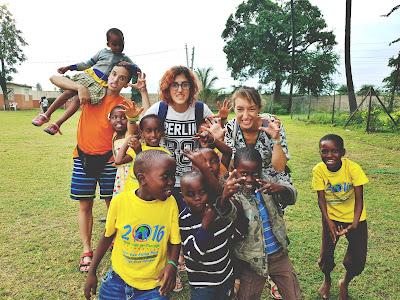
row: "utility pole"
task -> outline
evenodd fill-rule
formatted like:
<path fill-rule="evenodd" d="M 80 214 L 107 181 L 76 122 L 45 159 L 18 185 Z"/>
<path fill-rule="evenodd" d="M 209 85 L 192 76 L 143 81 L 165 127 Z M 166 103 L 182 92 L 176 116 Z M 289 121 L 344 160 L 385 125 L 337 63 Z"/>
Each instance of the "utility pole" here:
<path fill-rule="evenodd" d="M 186 56 L 187 66 L 189 69 L 189 65 L 188 52 L 187 44 L 185 43 Z"/>
<path fill-rule="evenodd" d="M 193 45 L 192 50 L 192 55 L 191 64 L 191 68 L 189 68 L 193 71 L 194 57 L 194 49 L 195 49 Z"/>

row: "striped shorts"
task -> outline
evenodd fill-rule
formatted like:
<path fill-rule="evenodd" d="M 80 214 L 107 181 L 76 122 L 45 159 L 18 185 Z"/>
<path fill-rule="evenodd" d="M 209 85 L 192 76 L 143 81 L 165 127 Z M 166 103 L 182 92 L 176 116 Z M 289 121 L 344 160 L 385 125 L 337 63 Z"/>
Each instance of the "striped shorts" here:
<path fill-rule="evenodd" d="M 102 173 L 100 174 L 99 178 L 88 177 L 83 170 L 81 162 L 79 158 L 74 158 L 74 165 L 71 182 L 71 191 L 70 198 L 76 200 L 85 200 L 95 198 L 95 194 L 97 185 L 99 182 L 100 192 L 100 199 L 112 199 L 115 177 L 117 169 L 113 166 L 113 162 L 107 162 Z"/>
<path fill-rule="evenodd" d="M 103 86 L 96 81 L 89 73 L 85 72 L 77 74 L 76 74 L 70 79 L 74 81 L 81 84 L 87 88 L 89 92 L 90 98 L 90 104 L 93 105 L 101 105 L 101 100 L 105 97 L 106 93 L 107 87 Z"/>

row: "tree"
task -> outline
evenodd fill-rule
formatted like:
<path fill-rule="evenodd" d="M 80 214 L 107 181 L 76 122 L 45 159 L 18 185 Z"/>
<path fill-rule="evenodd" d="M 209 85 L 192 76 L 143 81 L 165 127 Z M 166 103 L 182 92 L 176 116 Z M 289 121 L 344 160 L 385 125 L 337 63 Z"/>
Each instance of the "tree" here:
<path fill-rule="evenodd" d="M 269 0 L 250 0 L 239 5 L 235 14 L 230 15 L 226 23 L 225 29 L 221 35 L 225 42 L 224 51 L 227 57 L 227 63 L 233 78 L 242 79 L 258 76 L 260 83 L 266 84 L 275 83 L 274 102 L 279 100 L 281 87 L 283 83 L 288 81 L 291 68 L 292 36 L 291 7 L 290 2 L 284 2 L 280 5 Z M 318 46 L 327 51 L 333 51 L 333 47 L 336 43 L 334 32 L 325 30 L 327 26 L 317 6 L 312 6 L 308 0 L 295 1 L 294 12 L 296 23 L 295 45 L 294 54 L 296 58 L 295 74 L 301 73 L 300 64 L 311 53 L 315 52 Z"/>
<path fill-rule="evenodd" d="M 393 111 L 394 99 L 395 94 L 398 93 L 399 86 L 400 60 L 400 51 L 397 58 L 398 59 L 393 58 L 393 57 L 389 59 L 389 63 L 388 66 L 391 67 L 396 67 L 395 71 L 392 72 L 390 76 L 386 78 L 382 81 L 387 83 L 387 85 L 386 86 L 391 88 L 391 97 L 389 101 L 388 111 L 391 112 Z M 396 5 L 398 6 L 393 7 L 391 11 L 386 15 L 381 15 L 384 17 L 388 17 L 395 11 L 400 8 L 400 5 Z M 392 41 L 389 45 L 389 46 L 400 41 L 400 38 L 395 39 L 397 40 Z"/>
<path fill-rule="evenodd" d="M 345 65 L 346 75 L 347 89 L 350 112 L 350 114 L 354 112 L 357 108 L 357 104 L 355 95 L 353 82 L 350 57 L 350 47 L 351 25 L 351 0 L 346 0 L 346 13 L 345 36 Z"/>
<path fill-rule="evenodd" d="M 379 94 L 380 96 L 380 90 L 379 88 L 375 88 L 375 86 L 370 84 L 363 84 L 360 89 L 361 90 L 357 91 L 357 96 L 366 96 L 368 92 L 369 92 L 372 87 L 378 96 Z"/>
<path fill-rule="evenodd" d="M 214 84 L 218 79 L 218 77 L 216 76 L 211 77 L 211 73 L 213 70 L 212 66 L 207 68 L 198 68 L 194 71 L 200 83 L 200 90 L 198 94 L 198 100 L 207 103 L 207 99 L 209 101 L 215 101 L 215 100 L 219 95 L 219 91 L 222 89 L 215 89 L 213 88 Z"/>
<path fill-rule="evenodd" d="M 337 90 L 338 94 L 341 95 L 347 95 L 347 85 L 342 84 Z"/>
<path fill-rule="evenodd" d="M 316 97 L 324 92 L 329 92 L 334 88 L 334 84 L 331 75 L 336 72 L 336 66 L 340 57 L 331 51 L 327 51 L 318 46 L 315 52 L 308 53 L 304 57 L 299 66 L 302 70 L 299 74 L 295 74 L 295 81 L 299 93 L 304 94 L 309 92 Z"/>
<path fill-rule="evenodd" d="M 1 65 L 0 74 L 0 85 L 3 92 L 5 109 L 10 110 L 7 89 L 7 83 L 12 80 L 11 74 L 18 72 L 14 66 L 22 63 L 26 58 L 21 49 L 22 46 L 28 45 L 22 37 L 22 32 L 16 28 L 16 23 L 11 14 L 8 10 L 6 5 L 2 5 L 0 8 L 0 61 Z"/>
<path fill-rule="evenodd" d="M 36 90 L 38 91 L 42 91 L 42 87 L 40 83 L 37 83 L 36 86 Z"/>

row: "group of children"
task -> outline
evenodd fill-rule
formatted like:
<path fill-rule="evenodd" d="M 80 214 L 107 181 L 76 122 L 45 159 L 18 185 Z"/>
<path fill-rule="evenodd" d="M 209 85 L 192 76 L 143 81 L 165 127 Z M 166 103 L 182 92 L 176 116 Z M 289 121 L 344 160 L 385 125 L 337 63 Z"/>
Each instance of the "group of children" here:
<path fill-rule="evenodd" d="M 276 283 L 283 299 L 301 299 L 302 295 L 296 273 L 288 255 L 289 242 L 281 206 L 293 205 L 297 198 L 297 190 L 291 183 L 262 175 L 262 159 L 259 152 L 252 147 L 241 148 L 235 153 L 232 172 L 227 172 L 231 161 L 232 150 L 220 140 L 210 135 L 207 123 L 200 124 L 195 139 L 199 141 L 200 148 L 194 151 L 187 149 L 181 153 L 192 162 L 193 168 L 181 178 L 181 191 L 186 207 L 180 212 L 172 194 L 175 182 L 176 162 L 161 143 L 164 132 L 164 121 L 158 115 L 148 114 L 140 119 L 139 132 L 127 134 L 129 123 L 135 123 L 138 119 L 128 117 L 129 107 L 122 105 L 113 108 L 109 115 L 109 121 L 115 133 L 112 140 L 114 157 L 117 169 L 112 200 L 108 211 L 104 235 L 100 239 L 89 268 L 85 289 L 85 298 L 90 299 L 97 291 L 97 267 L 107 250 L 112 246 L 112 268 L 103 279 L 99 293 L 101 299 L 125 299 L 130 296 L 136 299 L 167 299 L 167 294 L 175 288 L 179 253 L 182 246 L 190 287 L 191 299 L 232 299 L 235 278 L 240 278 L 239 299 L 260 299 L 268 275 Z M 342 138 L 332 134 L 323 137 L 318 144 L 322 161 L 313 170 L 313 188 L 318 192 L 318 202 L 322 215 L 322 243 L 319 265 L 325 277 L 319 292 L 320 297 L 329 298 L 331 283 L 330 274 L 334 267 L 334 250 L 339 236 L 346 235 L 349 245 L 343 262 L 346 268 L 346 274 L 340 282 L 340 299 L 348 299 L 347 287 L 350 281 L 362 272 L 366 261 L 367 241 L 367 228 L 365 208 L 363 201 L 363 185 L 369 181 L 358 165 L 344 158 L 345 151 Z M 93 61 L 86 66 L 99 66 L 74 79 L 79 82 L 90 81 L 90 86 L 102 86 L 107 75 L 106 63 Z M 123 34 L 113 29 L 107 33 L 107 44 L 112 49 L 97 56 L 113 60 L 123 55 Z M 81 103 L 93 97 L 93 106 L 101 100 L 104 89 L 89 89 L 90 96 L 78 90 Z M 49 114 L 43 114 L 31 121 L 37 127 L 50 120 L 51 110 Z M 60 123 L 54 123 L 44 131 L 52 134 L 60 132 Z M 61 74 L 73 67 L 65 67 L 58 70 Z M 80 105 L 75 102 L 72 112 Z M 58 104 L 67 99 L 63 97 Z"/>

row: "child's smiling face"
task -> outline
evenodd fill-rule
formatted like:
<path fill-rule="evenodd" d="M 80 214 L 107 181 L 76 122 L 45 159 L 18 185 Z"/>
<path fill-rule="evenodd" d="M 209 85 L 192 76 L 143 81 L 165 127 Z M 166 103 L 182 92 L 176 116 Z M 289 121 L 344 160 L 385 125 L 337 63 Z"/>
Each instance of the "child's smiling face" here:
<path fill-rule="evenodd" d="M 117 107 L 112 110 L 110 114 L 110 123 L 114 131 L 118 133 L 125 133 L 127 130 L 127 120 L 125 115 L 126 114 L 121 111 L 123 109 Z"/>
<path fill-rule="evenodd" d="M 143 128 L 141 132 L 141 136 L 144 138 L 146 145 L 150 146 L 155 147 L 159 146 L 160 141 L 164 133 L 162 126 L 163 126 L 158 119 L 154 118 L 148 118 L 144 120 L 143 119 L 143 124 L 142 126 Z"/>
<path fill-rule="evenodd" d="M 144 198 L 150 198 L 162 200 L 165 200 L 172 195 L 172 191 L 174 187 L 175 181 L 176 161 L 171 157 L 164 157 L 157 162 L 157 166 L 154 165 L 151 169 L 144 172 L 145 181 L 145 185 L 141 187 L 144 193 Z"/>
<path fill-rule="evenodd" d="M 257 188 L 257 183 L 256 179 L 260 179 L 261 173 L 261 166 L 259 162 L 250 160 L 241 160 L 238 164 L 236 168 L 237 173 L 236 174 L 237 179 L 241 178 L 245 178 L 244 182 L 242 183 L 245 187 L 247 189 L 253 191 Z"/>
<path fill-rule="evenodd" d="M 191 210 L 191 211 L 195 213 L 199 213 L 203 212 L 206 206 L 208 199 L 208 194 L 203 183 L 203 179 L 202 175 L 199 175 L 195 177 L 189 177 L 185 179 L 181 183 L 181 187 L 183 198 Z"/>
<path fill-rule="evenodd" d="M 337 142 L 333 140 L 325 140 L 320 142 L 320 147 L 319 145 L 320 151 L 319 150 L 320 154 L 322 160 L 326 165 L 329 171 L 335 172 L 338 171 L 341 167 L 342 163 L 341 159 L 345 154 L 345 149 L 339 146 Z"/>

